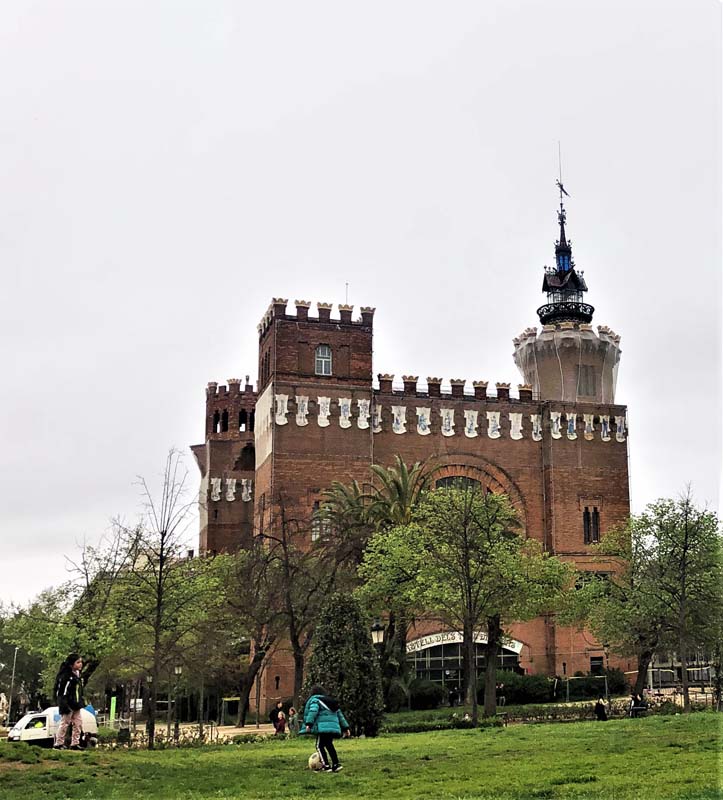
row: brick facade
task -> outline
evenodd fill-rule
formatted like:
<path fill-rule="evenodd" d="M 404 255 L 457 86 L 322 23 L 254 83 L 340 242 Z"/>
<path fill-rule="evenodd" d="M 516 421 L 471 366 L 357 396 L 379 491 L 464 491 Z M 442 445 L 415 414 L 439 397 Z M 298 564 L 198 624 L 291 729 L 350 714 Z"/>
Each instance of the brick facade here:
<path fill-rule="evenodd" d="M 614 375 L 619 357 L 619 338 L 602 327 L 596 336 L 589 325 L 546 325 L 539 337 L 532 328 L 515 341 L 515 358 L 527 383 L 511 394 L 508 384 L 498 384 L 493 394 L 485 381 L 453 380 L 447 392 L 440 379 L 404 376 L 398 385 L 391 375 L 379 375 L 379 388 L 374 388 L 372 368 L 373 309 L 363 308 L 360 319 L 352 320 L 352 307 L 339 306 L 339 318 L 331 318 L 331 306 L 319 303 L 317 316 L 309 316 L 310 303 L 296 301 L 296 314 L 286 314 L 286 300 L 275 298 L 259 326 L 259 393 L 230 380 L 228 388 L 209 383 L 206 402 L 206 443 L 192 448 L 202 473 L 200 552 L 221 552 L 239 548 L 272 519 L 274 504 L 282 500 L 286 509 L 309 519 L 322 491 L 334 481 L 368 480 L 370 463 L 390 464 L 397 454 L 408 463 L 432 457 L 437 478 L 465 476 L 510 496 L 530 537 L 538 539 L 546 550 L 587 570 L 603 569 L 585 542 L 584 514 L 600 535 L 629 515 L 629 496 L 626 407 L 614 404 Z M 559 628 L 553 618 L 545 617 L 512 627 L 511 635 L 522 644 L 519 664 L 529 671 L 558 674 L 590 671 L 590 657 L 603 655 L 603 649 L 588 633 Z M 291 655 L 281 646 L 264 672 L 264 703 L 291 695 L 293 683 Z M 238 487 L 233 500 L 225 498 L 228 480 L 254 480 L 250 499 L 243 500 Z M 321 374 L 315 356 L 319 347 L 331 352 L 331 375 Z M 587 396 L 578 393 L 583 358 L 596 377 L 586 374 Z M 421 623 L 410 639 L 439 630 L 439 624 Z M 418 432 L 418 409 L 430 409 L 429 424 Z M 547 374 L 554 367 L 562 377 L 556 381 Z M 238 425 L 242 410 L 246 423 L 244 431 Z M 610 658 L 610 665 L 630 666 Z M 541 357 L 531 368 L 537 349 Z"/>

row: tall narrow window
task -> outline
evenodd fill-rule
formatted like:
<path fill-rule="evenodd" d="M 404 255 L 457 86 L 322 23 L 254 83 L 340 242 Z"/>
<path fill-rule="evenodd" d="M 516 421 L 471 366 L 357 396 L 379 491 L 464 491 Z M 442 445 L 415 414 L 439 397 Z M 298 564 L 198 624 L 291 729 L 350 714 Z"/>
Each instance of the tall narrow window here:
<path fill-rule="evenodd" d="M 316 349 L 315 354 L 315 374 L 325 376 L 330 376 L 332 373 L 332 353 L 331 348 L 327 345 L 319 345 Z"/>
<path fill-rule="evenodd" d="M 581 364 L 578 368 L 578 376 L 577 391 L 579 395 L 593 397 L 596 393 L 596 378 L 594 366 Z"/>
<path fill-rule="evenodd" d="M 227 432 L 229 424 L 229 418 L 228 411 L 224 410 L 221 416 L 221 432 Z"/>
<path fill-rule="evenodd" d="M 591 516 L 590 512 L 589 507 L 586 506 L 583 513 L 583 521 L 584 543 L 589 545 L 591 542 Z"/>
<path fill-rule="evenodd" d="M 320 538 L 321 532 L 321 521 L 319 517 L 319 513 L 320 505 L 319 501 L 315 501 L 313 505 L 313 509 L 311 529 L 311 540 L 316 541 Z"/>
<path fill-rule="evenodd" d="M 214 433 L 218 433 L 220 429 L 220 415 L 218 411 L 214 411 L 212 427 Z"/>
<path fill-rule="evenodd" d="M 591 543 L 599 543 L 600 539 L 600 533 L 599 512 L 597 507 L 593 507 L 592 517 L 591 534 Z"/>
<path fill-rule="evenodd" d="M 252 432 L 254 431 L 255 421 L 255 412 L 256 411 L 252 410 L 249 415 L 249 425 L 248 430 Z"/>
<path fill-rule="evenodd" d="M 239 432 L 246 432 L 247 422 L 247 413 L 245 409 L 242 409 L 239 413 Z"/>

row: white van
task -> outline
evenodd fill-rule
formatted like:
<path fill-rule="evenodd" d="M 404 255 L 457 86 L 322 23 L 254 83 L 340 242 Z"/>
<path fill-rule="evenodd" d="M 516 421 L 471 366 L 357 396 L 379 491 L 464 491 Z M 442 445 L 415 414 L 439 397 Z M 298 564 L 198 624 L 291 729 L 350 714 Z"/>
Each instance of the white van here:
<path fill-rule="evenodd" d="M 21 741 L 48 747 L 53 745 L 61 717 L 57 705 L 41 711 L 26 714 L 11 728 L 8 734 L 8 741 Z M 93 747 L 97 745 L 98 724 L 95 715 L 85 708 L 80 711 L 82 726 L 81 747 L 89 746 Z"/>

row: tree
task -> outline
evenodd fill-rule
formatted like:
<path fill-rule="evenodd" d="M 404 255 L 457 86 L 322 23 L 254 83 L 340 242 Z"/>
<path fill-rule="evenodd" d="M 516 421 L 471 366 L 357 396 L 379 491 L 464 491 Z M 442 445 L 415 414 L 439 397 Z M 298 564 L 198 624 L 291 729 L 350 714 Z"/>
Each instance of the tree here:
<path fill-rule="evenodd" d="M 348 487 L 337 482 L 325 494 L 321 510 L 322 518 L 328 521 L 335 551 L 354 554 L 343 562 L 357 570 L 363 560 L 365 548 L 372 534 L 410 521 L 414 510 L 432 483 L 429 461 L 416 462 L 409 467 L 398 454 L 390 467 L 371 465 L 372 483 L 361 486 L 354 480 Z M 388 706 L 393 684 L 408 685 L 410 677 L 407 673 L 406 654 L 407 631 L 413 616 L 413 606 L 405 602 L 396 585 L 388 583 L 383 591 L 378 583 L 373 591 L 361 591 L 360 595 L 368 606 L 388 618 L 380 657 L 385 701 Z"/>
<path fill-rule="evenodd" d="M 375 535 L 370 541 L 361 574 L 371 586 L 387 592 L 395 583 L 401 599 L 439 618 L 449 626 L 462 632 L 463 668 L 466 702 L 472 705 L 473 721 L 478 719 L 475 673 L 475 635 L 485 626 L 487 630 L 485 684 L 485 715 L 494 714 L 496 709 L 495 684 L 497 661 L 507 624 L 531 618 L 554 607 L 570 581 L 571 571 L 566 565 L 542 552 L 540 543 L 520 536 L 517 517 L 507 497 L 471 487 L 466 489 L 446 488 L 427 493 L 411 515 L 411 521 Z"/>
<path fill-rule="evenodd" d="M 122 571 L 120 584 L 123 594 L 122 618 L 127 628 L 134 630 L 134 642 L 140 655 L 148 654 L 150 683 L 148 715 L 148 734 L 149 750 L 154 748 L 157 696 L 160 679 L 171 673 L 174 662 L 182 657 L 182 642 L 198 622 L 195 615 L 213 593 L 213 584 L 204 582 L 205 560 L 183 558 L 186 529 L 191 520 L 190 513 L 193 503 L 186 500 L 187 473 L 180 453 L 172 449 L 168 454 L 162 476 L 160 493 L 157 500 L 144 478 L 139 478 L 146 513 L 135 527 L 121 527 L 123 549 L 128 555 L 128 567 Z"/>
<path fill-rule="evenodd" d="M 635 691 L 642 691 L 648 667 L 656 651 L 663 649 L 675 650 L 681 663 L 684 710 L 690 711 L 688 680 L 688 656 L 694 649 L 707 647 L 715 651 L 718 627 L 716 610 L 723 604 L 723 572 L 719 523 L 713 512 L 695 507 L 691 493 L 688 488 L 677 500 L 663 499 L 648 505 L 642 514 L 631 517 L 628 524 L 607 534 L 598 548 L 599 553 L 611 557 L 617 566 L 605 583 L 590 581 L 576 599 L 578 617 L 586 622 L 598 638 L 609 643 L 615 653 L 637 656 L 638 670 Z"/>
<path fill-rule="evenodd" d="M 307 677 L 305 683 L 306 689 L 315 684 L 323 685 L 325 690 L 339 700 L 353 735 L 376 736 L 381 724 L 383 708 L 379 663 L 371 642 L 369 621 L 365 616 L 358 600 L 347 594 L 337 593 L 330 596 L 322 609 L 315 635 L 313 652 L 309 660 Z"/>

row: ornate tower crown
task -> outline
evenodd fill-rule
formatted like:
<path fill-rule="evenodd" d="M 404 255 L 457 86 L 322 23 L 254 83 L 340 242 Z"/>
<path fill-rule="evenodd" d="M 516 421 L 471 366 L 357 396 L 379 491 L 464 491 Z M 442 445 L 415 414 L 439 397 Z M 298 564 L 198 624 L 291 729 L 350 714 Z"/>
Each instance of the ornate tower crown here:
<path fill-rule="evenodd" d="M 572 255 L 572 242 L 567 240 L 565 229 L 566 215 L 562 194 L 569 196 L 559 179 L 557 185 L 560 191 L 560 209 L 557 215 L 560 228 L 559 240 L 555 244 L 556 268 L 545 267 L 542 291 L 547 293 L 547 303 L 536 310 L 543 325 L 567 321 L 590 323 L 595 309 L 583 300 L 583 293 L 588 290 L 581 271 L 577 273 Z"/>

